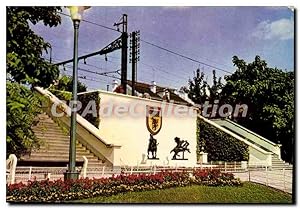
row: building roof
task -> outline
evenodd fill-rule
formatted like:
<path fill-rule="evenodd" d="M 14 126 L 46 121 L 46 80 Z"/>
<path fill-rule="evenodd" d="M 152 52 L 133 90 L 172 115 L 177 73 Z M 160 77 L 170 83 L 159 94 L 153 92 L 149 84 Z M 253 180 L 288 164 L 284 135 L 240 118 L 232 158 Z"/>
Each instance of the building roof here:
<path fill-rule="evenodd" d="M 176 103 L 174 104 L 178 104 L 190 106 L 192 105 L 187 101 L 182 98 L 178 95 L 174 93 L 175 91 L 175 89 L 160 86 L 156 85 L 156 93 L 152 92 L 151 89 L 151 84 L 136 82 L 135 85 L 135 90 L 139 93 L 144 95 L 145 93 L 150 95 L 149 96 L 154 100 L 162 101 L 164 100 L 162 96 L 161 96 L 162 94 L 166 89 L 169 90 L 170 97 L 170 101 Z M 127 80 L 129 81 L 127 81 L 128 86 L 132 87 L 132 81 Z"/>

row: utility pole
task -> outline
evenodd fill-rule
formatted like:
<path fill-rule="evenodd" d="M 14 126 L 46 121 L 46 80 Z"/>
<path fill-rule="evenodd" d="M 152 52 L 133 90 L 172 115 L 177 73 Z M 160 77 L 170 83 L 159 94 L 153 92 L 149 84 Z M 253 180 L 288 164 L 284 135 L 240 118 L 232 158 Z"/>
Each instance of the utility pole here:
<path fill-rule="evenodd" d="M 132 96 L 135 96 L 135 87 L 137 76 L 137 63 L 139 60 L 139 42 L 140 38 L 139 37 L 140 31 L 135 31 L 130 34 L 131 39 L 130 42 L 130 58 L 129 62 L 133 63 L 132 64 Z"/>
<path fill-rule="evenodd" d="M 114 23 L 114 26 L 117 26 L 117 31 L 120 31 L 119 26 L 122 25 L 122 29 L 121 36 L 102 49 L 95 52 L 91 53 L 81 56 L 78 57 L 78 60 L 84 60 L 85 62 L 84 63 L 86 64 L 86 60 L 87 58 L 99 55 L 105 55 L 119 49 L 121 49 L 121 84 L 123 91 L 122 93 L 126 94 L 127 92 L 127 58 L 128 52 L 127 54 L 128 42 L 127 24 L 128 24 L 127 18 L 127 14 L 123 14 L 121 19 L 119 23 Z M 65 66 L 65 64 L 73 62 L 73 58 L 68 60 L 64 61 L 53 64 L 58 66 L 61 65 Z"/>
<path fill-rule="evenodd" d="M 128 42 L 127 23 L 127 14 L 123 14 L 122 19 L 122 21 L 118 23 L 115 23 L 114 26 L 117 26 L 122 25 L 122 33 L 121 38 L 122 42 L 121 55 L 121 84 L 123 91 L 124 94 L 127 94 L 127 54 Z"/>

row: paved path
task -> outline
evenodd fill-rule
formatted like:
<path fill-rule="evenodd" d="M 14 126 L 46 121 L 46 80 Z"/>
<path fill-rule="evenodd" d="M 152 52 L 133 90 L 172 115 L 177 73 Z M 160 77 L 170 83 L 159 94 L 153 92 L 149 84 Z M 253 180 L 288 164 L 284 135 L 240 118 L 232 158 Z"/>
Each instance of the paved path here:
<path fill-rule="evenodd" d="M 255 182 L 263 184 L 289 193 L 292 194 L 292 185 L 293 179 L 292 181 L 293 171 L 291 170 L 285 170 L 283 173 L 283 170 L 271 170 L 267 171 L 263 170 L 256 170 L 254 171 L 250 171 L 250 180 L 251 182 Z M 246 172 L 242 172 L 234 173 L 235 176 L 239 178 L 243 181 L 249 181 L 249 173 L 248 171 Z"/>

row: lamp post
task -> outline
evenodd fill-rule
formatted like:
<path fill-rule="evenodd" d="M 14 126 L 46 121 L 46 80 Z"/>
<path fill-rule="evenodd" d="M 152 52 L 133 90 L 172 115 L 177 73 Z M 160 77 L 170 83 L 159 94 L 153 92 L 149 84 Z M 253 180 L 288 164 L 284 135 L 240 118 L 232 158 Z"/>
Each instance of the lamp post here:
<path fill-rule="evenodd" d="M 64 179 L 78 179 L 79 175 L 79 173 L 76 169 L 75 164 L 76 166 L 76 125 L 77 103 L 77 92 L 78 70 L 78 34 L 80 22 L 82 18 L 83 13 L 83 11 L 91 7 L 77 6 L 72 6 L 68 7 L 70 10 L 71 20 L 72 18 L 74 29 L 74 41 L 73 62 L 73 85 L 72 96 L 71 117 L 70 137 L 69 154 L 69 161 L 68 168 L 67 172 L 64 173 Z"/>

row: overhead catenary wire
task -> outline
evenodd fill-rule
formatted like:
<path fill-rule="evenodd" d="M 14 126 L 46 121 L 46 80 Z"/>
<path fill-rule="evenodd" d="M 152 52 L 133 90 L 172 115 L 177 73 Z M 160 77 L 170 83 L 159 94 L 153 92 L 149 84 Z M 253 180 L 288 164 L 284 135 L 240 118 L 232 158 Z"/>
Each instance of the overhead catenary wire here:
<path fill-rule="evenodd" d="M 229 74 L 231 74 L 233 73 L 226 70 L 215 66 L 195 59 L 179 53 L 158 45 L 145 40 L 141 39 L 141 41 L 147 44 L 160 49 L 168 52 L 181 57 L 197 63 L 210 67 L 217 70 L 225 72 Z M 121 32 L 116 29 L 105 26 L 88 20 L 84 20 L 84 18 L 82 21 L 98 26 L 104 28 L 118 32 Z M 70 15 L 60 12 L 59 13 L 63 15 L 70 16 Z"/>
<path fill-rule="evenodd" d="M 226 70 L 215 66 L 195 59 L 185 55 L 179 53 L 158 45 L 145 40 L 141 39 L 141 41 L 147 44 L 160 49 L 166 51 L 170 53 L 181 57 L 197 63 L 210 67 L 217 70 L 222 71 L 229 74 L 231 74 L 233 73 Z M 82 21 L 98 26 L 103 28 L 115 31 L 121 33 L 119 30 L 103 25 L 87 20 L 85 20 L 83 19 Z M 58 13 L 63 15 L 68 16 L 70 17 L 71 16 L 62 12 L 58 12 Z"/>
<path fill-rule="evenodd" d="M 78 77 L 80 79 L 88 80 L 90 81 L 100 82 L 102 81 L 107 82 L 109 81 L 104 79 L 98 78 L 95 79 L 94 77 L 91 77 L 83 73 L 78 72 L 80 73 Z M 72 76 L 72 71 L 68 69 L 66 69 L 66 75 L 73 77 Z"/>
<path fill-rule="evenodd" d="M 82 71 L 94 74 L 101 76 L 109 77 L 112 78 L 121 80 L 119 79 L 122 79 L 114 76 L 107 75 L 107 73 L 116 73 L 120 70 L 105 72 L 101 73 L 94 71 L 90 71 L 92 70 L 85 69 L 78 67 L 78 70 L 81 71 Z M 68 68 L 72 69 L 72 66 L 68 65 L 65 65 L 66 68 Z"/>
<path fill-rule="evenodd" d="M 150 33 L 143 31 L 143 35 L 145 33 L 151 36 L 155 37 L 156 42 L 158 42 L 174 49 L 178 50 L 183 51 L 182 49 L 177 47 L 178 46 L 173 46 L 169 43 L 168 42 L 166 39 L 163 39 L 159 36 L 157 36 L 152 33 Z M 199 57 L 201 59 L 208 60 L 206 61 L 211 62 L 218 65 L 222 65 L 222 66 L 227 68 L 231 68 L 233 67 L 226 64 L 218 62 L 215 61 L 202 56 L 199 56 L 199 54 L 196 55 L 195 51 L 189 50 L 185 50 L 185 52 L 190 51 L 187 53 L 192 54 L 195 56 Z M 180 40 L 181 42 L 185 40 Z M 159 41 L 158 39 L 159 37 Z M 189 55 L 191 56 L 193 56 L 191 55 Z"/>
<path fill-rule="evenodd" d="M 231 74 L 233 73 L 226 70 L 220 68 L 206 63 L 187 56 L 174 51 L 168 49 L 164 47 L 162 47 L 153 43 L 149 42 L 145 40 L 141 39 L 141 41 L 147 44 L 160 49 L 166 51 L 170 53 L 181 57 L 197 63 L 210 67 L 217 70 L 225 72 L 229 74 Z"/>
<path fill-rule="evenodd" d="M 121 32 L 116 29 L 110 27 L 97 23 L 84 19 L 83 19 L 80 21 L 86 22 L 90 24 L 92 24 L 106 29 L 121 33 Z M 59 14 L 70 17 L 71 16 L 62 12 L 58 12 Z"/>
<path fill-rule="evenodd" d="M 158 45 L 150 42 L 146 40 L 141 39 L 141 41 L 147 44 L 157 48 L 161 50 L 163 50 L 174 55 L 179 56 L 183 58 L 199 64 L 201 64 L 212 68 L 229 74 L 231 74 L 233 73 L 226 70 L 213 65 L 209 64 L 205 62 L 200 61 L 185 55 L 174 51 L 164 47 Z M 104 25 L 93 22 L 92 21 L 83 19 L 82 21 L 100 27 L 118 32 L 121 32 L 117 30 Z M 160 68 L 151 66 L 152 70 L 157 71 L 157 70 L 162 72 L 167 73 L 167 72 L 163 70 Z M 58 12 L 61 14 L 67 16 L 71 16 L 62 12 Z M 180 77 L 179 75 L 171 74 L 168 72 L 169 75 L 172 75 L 176 76 L 177 78 Z M 121 79 L 113 76 L 112 76 L 105 76 L 109 77 L 116 79 Z M 99 69 L 101 69 L 100 68 L 96 66 L 92 66 Z M 182 79 L 186 79 L 187 78 L 181 77 Z M 85 70 L 84 68 L 83 70 L 87 72 L 86 68 Z M 111 57 L 116 58 L 116 57 L 111 56 Z M 212 62 L 214 61 L 209 60 Z M 172 81 L 176 82 L 173 80 L 172 80 Z M 167 79 L 170 80 L 172 79 Z M 110 57 L 109 55 L 108 57 Z M 102 75 L 104 76 L 106 75 Z"/>

